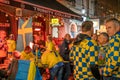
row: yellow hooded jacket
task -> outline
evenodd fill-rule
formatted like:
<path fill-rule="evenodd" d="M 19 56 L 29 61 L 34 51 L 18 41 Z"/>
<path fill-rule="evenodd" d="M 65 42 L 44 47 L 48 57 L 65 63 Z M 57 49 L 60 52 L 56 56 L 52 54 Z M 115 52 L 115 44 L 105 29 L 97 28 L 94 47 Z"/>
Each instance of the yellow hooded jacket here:
<path fill-rule="evenodd" d="M 7 40 L 8 52 L 12 52 L 15 51 L 16 47 L 16 44 L 14 40 Z"/>
<path fill-rule="evenodd" d="M 60 56 L 58 52 L 55 52 L 51 51 L 53 52 L 46 51 L 46 52 L 42 54 L 41 58 L 41 62 L 43 65 L 47 65 L 49 69 L 50 68 L 51 68 L 55 65 L 60 62 L 63 62 L 63 60 L 61 56 Z"/>

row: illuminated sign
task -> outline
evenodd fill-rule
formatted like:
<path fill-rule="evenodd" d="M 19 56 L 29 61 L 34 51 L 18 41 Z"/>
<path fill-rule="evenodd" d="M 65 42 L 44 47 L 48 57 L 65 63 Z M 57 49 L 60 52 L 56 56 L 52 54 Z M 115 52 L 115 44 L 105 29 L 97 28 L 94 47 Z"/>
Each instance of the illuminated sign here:
<path fill-rule="evenodd" d="M 0 23 L 0 27 L 10 27 L 10 23 Z"/>
<path fill-rule="evenodd" d="M 40 22 L 33 22 L 33 24 L 31 25 L 36 26 L 42 26 L 42 23 Z"/>
<path fill-rule="evenodd" d="M 59 19 L 57 18 L 52 18 L 51 21 L 52 26 L 59 26 L 60 24 L 59 23 Z"/>

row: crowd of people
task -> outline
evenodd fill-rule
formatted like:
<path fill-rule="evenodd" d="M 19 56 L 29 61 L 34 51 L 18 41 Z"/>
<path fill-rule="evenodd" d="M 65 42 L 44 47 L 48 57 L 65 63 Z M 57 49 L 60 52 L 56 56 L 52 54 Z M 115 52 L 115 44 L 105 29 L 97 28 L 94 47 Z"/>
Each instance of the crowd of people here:
<path fill-rule="evenodd" d="M 120 47 L 119 49 L 120 43 L 120 21 L 115 18 L 111 18 L 107 20 L 106 19 L 105 24 L 107 32 L 102 32 L 98 35 L 93 33 L 93 22 L 91 21 L 87 21 L 83 22 L 81 26 L 82 30 L 82 33 L 78 34 L 74 40 L 72 42 L 69 34 L 66 34 L 62 43 L 59 47 L 59 57 L 57 55 L 56 57 L 58 58 L 54 59 L 54 58 L 46 57 L 47 59 L 46 63 L 50 63 L 46 65 L 50 65 L 52 61 L 53 62 L 52 58 L 53 59 L 55 60 L 55 64 L 48 69 L 50 73 L 50 76 L 52 76 L 52 80 L 56 78 L 58 80 L 69 80 L 69 78 L 72 74 L 75 80 L 119 80 L 120 78 L 119 72 L 120 68 L 119 69 L 120 63 L 119 65 Z M 46 54 L 50 53 L 50 56 L 52 52 L 54 55 L 55 56 L 57 52 L 53 49 L 51 49 L 49 53 L 48 51 Z M 64 60 L 61 60 L 60 56 Z M 48 62 L 48 59 L 50 58 L 50 61 Z M 59 61 L 56 63 L 57 59 Z M 53 75 L 52 75 L 54 72 L 54 78 Z M 58 64 L 61 63 L 60 65 Z M 60 75 L 61 74 L 63 75 Z"/>
<path fill-rule="evenodd" d="M 105 25 L 106 27 L 107 33 L 100 33 L 100 35 L 93 35 L 93 23 L 91 21 L 87 21 L 83 22 L 81 28 L 82 26 L 82 33 L 79 34 L 75 40 L 73 46 L 70 51 L 70 60 L 74 61 L 73 62 L 74 68 L 74 79 L 77 80 L 120 80 L 120 76 L 119 72 L 120 68 L 119 66 L 120 66 L 120 47 L 120 21 L 114 18 L 111 18 L 105 21 Z"/>
<path fill-rule="evenodd" d="M 5 41 L 3 47 L 3 41 L 1 41 L 0 46 L 0 65 L 4 63 L 6 58 L 7 60 L 8 58 L 12 61 L 11 59 L 14 59 L 19 60 L 17 59 L 26 60 L 35 61 L 36 66 L 38 66 L 41 72 L 42 77 L 43 75 L 43 80 L 120 80 L 120 33 L 120 21 L 115 18 L 110 18 L 105 21 L 105 24 L 107 32 L 102 32 L 98 35 L 93 33 L 93 22 L 91 21 L 84 21 L 81 26 L 82 32 L 77 35 L 75 39 L 71 39 L 71 38 L 70 34 L 66 34 L 62 42 L 56 50 L 56 46 L 55 43 L 53 40 L 51 35 L 47 35 L 47 40 L 45 41 L 41 40 L 37 41 L 34 41 L 33 49 L 30 49 L 32 48 L 28 46 L 27 45 L 23 51 L 16 55 L 17 52 L 15 51 L 16 47 L 16 42 L 15 42 L 13 34 L 11 34 L 5 44 Z M 0 77 L 4 76 L 3 75 L 3 72 L 5 72 L 4 74 L 10 74 L 8 66 L 6 67 L 0 67 Z M 8 69 L 4 71 L 3 70 L 4 68 Z M 48 76 L 44 76 L 44 72 L 46 75 Z M 36 60 L 39 59 L 41 60 Z M 2 57 L 1 55 L 2 53 Z M 72 79 L 71 77 L 72 75 Z"/>

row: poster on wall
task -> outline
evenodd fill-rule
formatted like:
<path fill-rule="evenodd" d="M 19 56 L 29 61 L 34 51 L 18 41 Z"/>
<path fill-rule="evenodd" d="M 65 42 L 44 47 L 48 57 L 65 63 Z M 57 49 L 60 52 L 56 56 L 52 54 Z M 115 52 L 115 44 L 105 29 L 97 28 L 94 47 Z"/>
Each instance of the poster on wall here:
<path fill-rule="evenodd" d="M 77 28 L 77 24 L 74 22 L 72 22 L 69 26 L 69 32 L 72 38 L 75 38 L 77 34 L 78 30 Z"/>
<path fill-rule="evenodd" d="M 54 38 L 58 38 L 58 27 L 53 27 L 52 30 L 52 37 Z"/>
<path fill-rule="evenodd" d="M 66 33 L 70 34 L 71 38 L 75 38 L 77 35 L 78 34 L 81 32 L 81 24 L 82 22 L 78 20 L 72 19 L 67 19 L 65 18 L 61 21 L 65 24 L 58 27 L 59 26 L 54 26 L 50 27 L 52 28 L 52 37 L 62 39 L 64 38 L 65 34 L 68 34 Z"/>
<path fill-rule="evenodd" d="M 63 21 L 64 23 L 64 27 L 59 27 L 58 34 L 59 32 L 58 36 L 59 34 L 59 38 L 63 38 L 66 33 L 69 33 L 71 37 L 71 38 L 75 38 L 78 34 L 82 32 L 81 30 L 81 26 L 83 22 L 83 21 L 72 19 L 64 19 Z M 96 30 L 99 30 L 99 19 L 91 19 L 89 20 L 93 21 L 94 26 L 93 24 L 94 28 L 94 32 L 95 34 Z"/>
<path fill-rule="evenodd" d="M 71 36 L 71 38 L 75 38 L 77 35 L 78 34 L 81 32 L 81 26 L 80 28 L 81 24 L 81 21 L 76 20 L 72 19 L 68 21 L 70 21 L 69 24 L 68 28 L 69 26 L 68 30 L 69 28 L 69 33 Z"/>

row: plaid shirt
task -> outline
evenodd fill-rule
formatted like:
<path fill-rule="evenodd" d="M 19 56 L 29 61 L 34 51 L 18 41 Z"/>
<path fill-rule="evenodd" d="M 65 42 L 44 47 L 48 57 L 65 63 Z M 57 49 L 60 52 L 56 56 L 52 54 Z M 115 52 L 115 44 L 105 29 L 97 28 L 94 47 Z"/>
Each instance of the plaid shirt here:
<path fill-rule="evenodd" d="M 93 76 L 91 71 L 90 69 L 90 65 L 98 64 L 98 47 L 96 42 L 89 37 L 90 38 L 87 38 L 82 41 L 77 45 L 73 45 L 73 46 L 70 52 L 70 59 L 73 60 L 74 68 L 74 76 L 75 80 L 95 80 L 94 76 Z"/>
<path fill-rule="evenodd" d="M 120 78 L 120 32 L 117 33 L 113 36 L 111 38 L 109 42 L 108 54 L 107 52 L 106 57 L 106 62 L 105 66 L 103 70 L 103 75 L 105 76 L 109 76 L 116 77 Z"/>

